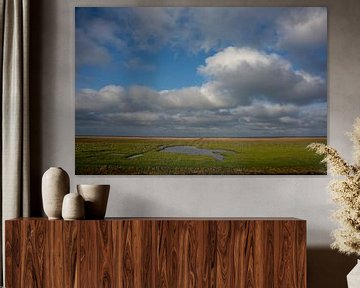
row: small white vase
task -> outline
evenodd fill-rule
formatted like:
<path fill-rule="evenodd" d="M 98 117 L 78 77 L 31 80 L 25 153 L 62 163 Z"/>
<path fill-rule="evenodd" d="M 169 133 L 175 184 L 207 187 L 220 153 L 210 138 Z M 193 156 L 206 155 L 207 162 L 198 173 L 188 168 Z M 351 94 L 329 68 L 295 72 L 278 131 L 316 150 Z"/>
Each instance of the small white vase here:
<path fill-rule="evenodd" d="M 42 192 L 43 208 L 45 213 L 49 219 L 61 219 L 62 205 L 63 199 L 65 195 L 69 193 L 69 176 L 66 171 L 59 167 L 51 167 L 43 174 L 42 181 Z"/>
<path fill-rule="evenodd" d="M 109 195 L 110 185 L 94 185 L 80 184 L 82 185 L 77 185 L 77 189 L 78 193 L 82 196 L 85 202 L 85 219 L 103 219 L 106 213 L 107 204 Z"/>
<path fill-rule="evenodd" d="M 359 288 L 360 286 L 360 260 L 358 260 L 356 265 L 355 266 L 350 272 L 347 276 L 347 278 L 348 288 Z"/>
<path fill-rule="evenodd" d="M 62 216 L 64 220 L 78 220 L 83 219 L 85 215 L 84 208 L 84 201 L 81 195 L 75 192 L 76 193 L 70 193 L 64 196 L 62 207 Z"/>

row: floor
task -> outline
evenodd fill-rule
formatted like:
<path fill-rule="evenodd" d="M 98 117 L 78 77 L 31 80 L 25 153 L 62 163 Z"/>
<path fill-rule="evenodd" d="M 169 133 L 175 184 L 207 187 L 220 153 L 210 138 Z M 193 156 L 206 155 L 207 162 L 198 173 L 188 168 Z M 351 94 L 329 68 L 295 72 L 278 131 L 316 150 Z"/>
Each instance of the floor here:
<path fill-rule="evenodd" d="M 308 249 L 307 254 L 307 261 L 308 265 L 307 269 L 308 281 L 308 288 L 347 288 L 346 276 L 352 269 L 356 264 L 357 256 L 349 256 L 345 255 L 333 250 L 329 249 Z"/>

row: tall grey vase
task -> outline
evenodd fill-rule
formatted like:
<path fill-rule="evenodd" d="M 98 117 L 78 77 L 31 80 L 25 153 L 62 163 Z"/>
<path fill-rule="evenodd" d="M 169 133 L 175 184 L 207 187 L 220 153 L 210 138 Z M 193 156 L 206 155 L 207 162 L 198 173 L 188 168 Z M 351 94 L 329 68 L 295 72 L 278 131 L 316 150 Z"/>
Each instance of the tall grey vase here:
<path fill-rule="evenodd" d="M 42 181 L 42 192 L 43 208 L 45 212 L 49 219 L 61 219 L 62 209 L 62 205 L 64 196 L 69 193 L 69 182 L 70 184 L 69 176 L 66 171 L 59 167 L 51 167 L 43 174 Z"/>

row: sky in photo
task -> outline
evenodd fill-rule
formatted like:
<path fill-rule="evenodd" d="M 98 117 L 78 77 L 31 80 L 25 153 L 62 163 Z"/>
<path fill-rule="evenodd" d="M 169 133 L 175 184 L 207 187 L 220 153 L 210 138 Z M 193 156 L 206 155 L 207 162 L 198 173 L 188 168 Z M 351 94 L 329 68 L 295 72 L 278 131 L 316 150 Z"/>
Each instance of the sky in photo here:
<path fill-rule="evenodd" d="M 323 7 L 249 8 L 234 7 L 224 8 L 170 8 L 166 7 L 110 8 L 77 7 L 75 12 L 76 112 L 76 135 L 154 136 L 197 137 L 270 137 L 293 136 L 326 136 L 327 122 L 327 9 Z"/>

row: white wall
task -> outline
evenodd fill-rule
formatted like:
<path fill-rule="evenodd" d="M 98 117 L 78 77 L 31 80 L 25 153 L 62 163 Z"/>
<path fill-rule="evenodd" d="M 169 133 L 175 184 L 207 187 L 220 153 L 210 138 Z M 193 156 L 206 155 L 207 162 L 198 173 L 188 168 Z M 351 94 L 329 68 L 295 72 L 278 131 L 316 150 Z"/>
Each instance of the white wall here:
<path fill-rule="evenodd" d="M 74 24 L 74 5 L 93 6 L 99 5 L 122 6 L 146 3 L 155 5 L 166 5 L 166 1 L 155 0 L 151 1 L 97 1 L 43 0 L 33 8 L 33 17 L 41 17 L 32 21 L 40 30 L 32 36 L 34 49 L 31 69 L 33 84 L 31 95 L 34 101 L 32 115 L 33 139 L 32 158 L 38 173 L 34 172 L 34 182 L 38 184 L 42 173 L 50 166 L 61 166 L 67 170 L 71 176 L 71 187 L 73 191 L 79 183 L 110 183 L 111 187 L 107 216 L 289 216 L 302 218 L 308 220 L 308 247 L 327 246 L 330 242 L 329 233 L 335 225 L 328 218 L 333 207 L 330 203 L 326 187 L 330 178 L 326 176 L 74 176 Z M 329 75 L 328 94 L 328 131 L 329 143 L 337 148 L 349 159 L 351 146 L 344 133 L 350 130 L 355 117 L 360 116 L 360 36 L 360 1 L 355 0 L 311 1 L 267 1 L 225 0 L 222 4 L 242 6 L 248 5 L 265 6 L 328 6 L 329 39 L 328 71 Z M 206 6 L 217 5 L 218 1 L 175 1 L 170 2 L 176 6 L 193 5 Z"/>

